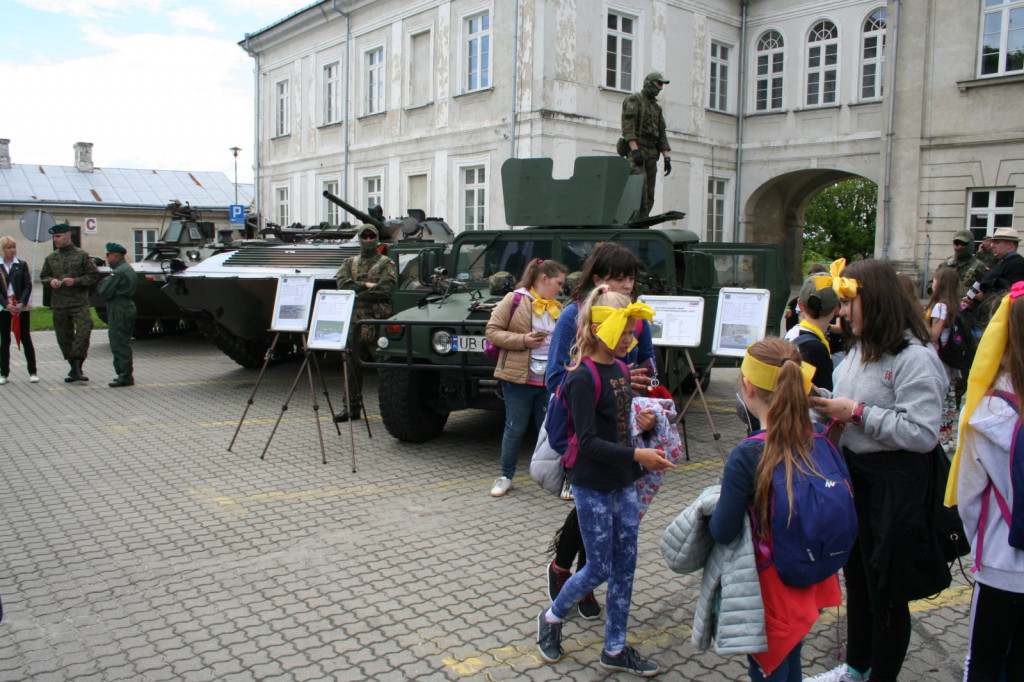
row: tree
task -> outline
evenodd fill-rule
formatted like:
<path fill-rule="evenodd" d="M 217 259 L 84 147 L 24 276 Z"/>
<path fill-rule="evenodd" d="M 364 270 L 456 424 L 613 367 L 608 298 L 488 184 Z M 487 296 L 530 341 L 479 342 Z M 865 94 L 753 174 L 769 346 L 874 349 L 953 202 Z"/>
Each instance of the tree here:
<path fill-rule="evenodd" d="M 855 257 L 873 254 L 874 250 L 877 213 L 877 184 L 862 178 L 854 178 L 837 183 L 819 193 L 807 207 L 804 217 L 804 248 L 820 253 L 830 260 L 845 258 L 851 260 Z"/>

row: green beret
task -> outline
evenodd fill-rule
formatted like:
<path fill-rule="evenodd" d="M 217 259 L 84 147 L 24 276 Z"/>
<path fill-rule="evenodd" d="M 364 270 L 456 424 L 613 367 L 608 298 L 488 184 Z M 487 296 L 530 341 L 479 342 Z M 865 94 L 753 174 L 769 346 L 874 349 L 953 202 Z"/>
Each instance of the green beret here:
<path fill-rule="evenodd" d="M 118 243 L 112 242 L 108 242 L 106 245 L 106 253 L 115 253 L 126 254 L 127 252 L 126 248 Z"/>
<path fill-rule="evenodd" d="M 71 226 L 67 222 L 63 223 L 57 224 L 49 228 L 49 234 L 67 233 L 71 231 Z"/>

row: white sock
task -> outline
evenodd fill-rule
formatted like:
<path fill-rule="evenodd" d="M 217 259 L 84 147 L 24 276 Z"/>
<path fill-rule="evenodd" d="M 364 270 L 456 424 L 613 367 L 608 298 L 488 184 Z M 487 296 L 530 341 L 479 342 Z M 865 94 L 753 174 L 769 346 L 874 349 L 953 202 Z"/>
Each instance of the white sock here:
<path fill-rule="evenodd" d="M 552 612 L 550 608 L 545 611 L 544 617 L 546 622 L 554 624 L 557 623 L 561 623 L 563 619 L 558 619 Z"/>

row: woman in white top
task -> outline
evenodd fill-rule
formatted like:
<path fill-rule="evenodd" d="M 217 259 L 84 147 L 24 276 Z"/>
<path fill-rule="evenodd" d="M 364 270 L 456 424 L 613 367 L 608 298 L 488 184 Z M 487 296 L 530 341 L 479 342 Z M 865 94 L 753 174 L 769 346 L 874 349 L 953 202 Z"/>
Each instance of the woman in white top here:
<path fill-rule="evenodd" d="M 957 271 L 953 267 L 943 266 L 936 271 L 932 285 L 933 293 L 926 309 L 926 317 L 931 340 L 937 349 L 948 340 L 951 326 L 956 316 L 956 312 L 963 294 Z M 943 363 L 949 378 L 949 384 L 943 402 L 939 439 L 940 444 L 950 450 L 955 444 L 955 437 L 952 426 L 959 408 L 956 385 L 960 378 L 960 371 Z"/>

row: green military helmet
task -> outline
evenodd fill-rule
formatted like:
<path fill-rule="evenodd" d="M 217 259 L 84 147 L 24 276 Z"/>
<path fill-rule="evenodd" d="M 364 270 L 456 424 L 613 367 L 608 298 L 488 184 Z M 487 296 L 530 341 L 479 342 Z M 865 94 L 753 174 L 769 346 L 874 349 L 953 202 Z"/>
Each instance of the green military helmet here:
<path fill-rule="evenodd" d="M 659 71 L 651 71 L 646 75 L 645 79 L 645 83 L 655 82 L 659 82 L 663 84 L 668 84 L 671 82 Z"/>
<path fill-rule="evenodd" d="M 496 296 L 503 295 L 510 291 L 514 290 L 516 282 L 514 277 L 508 271 L 500 271 L 491 275 L 488 280 L 489 284 L 489 293 Z"/>
<path fill-rule="evenodd" d="M 568 297 L 572 297 L 575 290 L 578 286 L 582 275 L 582 271 L 574 271 L 566 276 L 565 282 L 562 288 L 562 292 Z"/>

